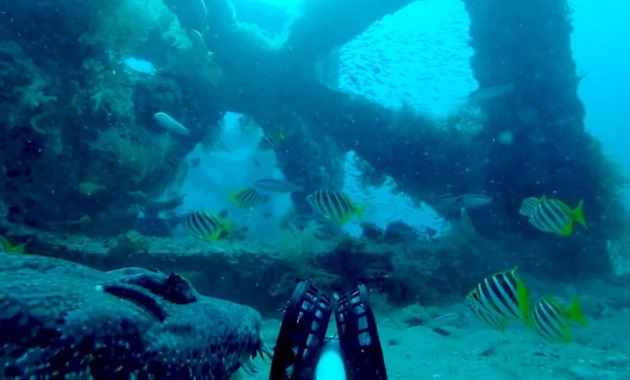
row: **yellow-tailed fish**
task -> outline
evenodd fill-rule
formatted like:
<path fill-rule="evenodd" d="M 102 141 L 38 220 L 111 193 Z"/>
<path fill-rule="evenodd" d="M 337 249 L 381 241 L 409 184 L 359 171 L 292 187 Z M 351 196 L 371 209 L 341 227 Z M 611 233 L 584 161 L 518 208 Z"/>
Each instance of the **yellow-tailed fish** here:
<path fill-rule="evenodd" d="M 534 331 L 544 339 L 550 342 L 563 343 L 567 343 L 573 340 L 571 329 L 571 324 L 588 325 L 588 322 L 581 310 L 578 297 L 574 296 L 569 305 L 564 307 L 555 297 L 545 296 L 533 307 L 531 320 L 533 321 L 532 327 Z"/>
<path fill-rule="evenodd" d="M 235 193 L 230 193 L 229 196 L 230 200 L 236 202 L 239 207 L 251 209 L 259 204 L 266 202 L 269 198 L 269 196 L 261 193 L 257 190 L 251 187 L 246 187 Z"/>
<path fill-rule="evenodd" d="M 217 215 L 211 212 L 204 210 L 199 210 L 188 214 L 183 217 L 182 223 L 186 229 L 198 238 L 208 241 L 214 241 L 228 234 L 231 228 L 231 224 L 228 222 L 223 220 Z"/>
<path fill-rule="evenodd" d="M 504 332 L 506 328 L 509 323 L 509 318 L 493 313 L 487 311 L 476 302 L 467 302 L 468 306 L 475 317 L 488 326 L 494 329 L 501 330 L 499 331 Z"/>
<path fill-rule="evenodd" d="M 568 236 L 571 234 L 574 222 L 577 222 L 586 228 L 586 225 L 583 208 L 583 201 L 581 200 L 575 209 L 571 210 L 569 206 L 557 199 L 548 199 L 543 195 L 539 200 L 537 205 L 530 217 L 530 223 L 536 228 L 544 232 L 553 233 L 563 236 Z"/>
<path fill-rule="evenodd" d="M 24 253 L 24 244 L 17 245 L 13 245 L 5 236 L 1 235 L 0 236 L 0 252 L 7 253 Z"/>
<path fill-rule="evenodd" d="M 310 194 L 306 199 L 313 209 L 327 218 L 333 220 L 343 223 L 348 222 L 354 213 L 360 220 L 364 207 L 363 205 L 355 205 L 348 196 L 341 192 L 328 189 L 323 189 Z"/>
<path fill-rule="evenodd" d="M 273 132 L 265 133 L 259 145 L 259 149 L 263 151 L 269 151 L 276 150 L 282 143 L 286 137 L 282 131 L 277 131 Z"/>
<path fill-rule="evenodd" d="M 486 312 L 497 316 L 520 320 L 531 327 L 530 314 L 530 296 L 529 291 L 518 274 L 516 268 L 512 270 L 501 272 L 485 278 L 466 295 L 466 302 L 475 303 Z"/>

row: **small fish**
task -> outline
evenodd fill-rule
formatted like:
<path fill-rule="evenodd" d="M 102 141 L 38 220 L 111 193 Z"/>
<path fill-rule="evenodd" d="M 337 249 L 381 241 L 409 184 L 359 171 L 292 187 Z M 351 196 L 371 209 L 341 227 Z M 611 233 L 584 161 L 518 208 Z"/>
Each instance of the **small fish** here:
<path fill-rule="evenodd" d="M 539 203 L 539 199 L 535 197 L 527 197 L 529 198 L 525 198 L 522 202 L 518 213 L 529 218 L 532 216 Z"/>
<path fill-rule="evenodd" d="M 504 316 L 489 312 L 482 307 L 476 302 L 468 302 L 469 307 L 474 316 L 488 326 L 499 331 L 504 332 L 507 327 L 509 323 L 509 318 Z"/>
<path fill-rule="evenodd" d="M 269 151 L 276 150 L 282 143 L 286 138 L 283 132 L 279 131 L 274 132 L 265 133 L 259 144 L 259 149 L 263 151 Z"/>
<path fill-rule="evenodd" d="M 252 186 L 257 189 L 262 191 L 273 192 L 299 192 L 303 190 L 303 187 L 284 180 L 269 178 L 271 179 L 264 179 L 256 181 Z"/>
<path fill-rule="evenodd" d="M 0 236 L 0 252 L 5 253 L 24 253 L 24 244 L 17 245 L 13 245 L 5 236 L 1 235 Z"/>
<path fill-rule="evenodd" d="M 223 220 L 215 214 L 205 210 L 199 210 L 188 214 L 183 217 L 182 223 L 186 229 L 198 238 L 207 241 L 214 241 L 228 234 L 231 228 L 231 224 L 228 222 Z"/>
<path fill-rule="evenodd" d="M 313 209 L 329 219 L 343 223 L 349 221 L 353 213 L 360 219 L 364 209 L 364 205 L 355 206 L 348 196 L 341 192 L 328 189 L 323 189 L 310 194 L 306 199 Z"/>
<path fill-rule="evenodd" d="M 533 328 L 536 333 L 549 342 L 567 343 L 573 340 L 570 327 L 571 324 L 588 325 L 588 322 L 581 310 L 578 297 L 576 295 L 567 307 L 563 307 L 558 300 L 552 297 L 546 296 L 541 299 L 534 307 L 532 311 Z"/>
<path fill-rule="evenodd" d="M 575 209 L 571 210 L 569 206 L 557 199 L 547 199 L 544 195 L 538 200 L 538 204 L 531 215 L 529 221 L 534 227 L 544 232 L 553 233 L 562 236 L 569 236 L 572 232 L 574 222 L 577 222 L 586 228 L 586 225 L 583 208 L 583 202 L 581 199 Z"/>
<path fill-rule="evenodd" d="M 163 112 L 159 112 L 154 114 L 154 118 L 160 127 L 170 132 L 181 135 L 189 135 L 190 131 L 180 123 L 173 118 L 169 115 Z"/>
<path fill-rule="evenodd" d="M 523 321 L 526 325 L 530 326 L 530 298 L 529 291 L 518 275 L 515 268 L 511 270 L 498 273 L 483 279 L 466 297 L 466 302 L 475 304 L 486 312 L 499 317 L 504 317 L 510 319 L 515 319 Z"/>
<path fill-rule="evenodd" d="M 239 207 L 251 209 L 257 205 L 268 201 L 269 197 L 268 195 L 262 194 L 257 190 L 252 187 L 246 187 L 235 193 L 230 193 L 229 196 L 230 200 L 235 201 Z"/>
<path fill-rule="evenodd" d="M 448 194 L 446 195 L 438 196 L 427 202 L 441 212 L 457 212 L 463 207 L 469 210 L 484 207 L 488 205 L 492 202 L 492 198 L 482 194 L 470 194 L 454 195 Z"/>

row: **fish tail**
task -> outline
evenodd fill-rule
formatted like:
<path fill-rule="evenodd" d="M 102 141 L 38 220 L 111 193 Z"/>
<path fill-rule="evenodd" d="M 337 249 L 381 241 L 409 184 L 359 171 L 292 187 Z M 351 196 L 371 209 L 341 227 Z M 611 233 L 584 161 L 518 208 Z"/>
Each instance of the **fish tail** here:
<path fill-rule="evenodd" d="M 24 253 L 25 251 L 25 244 L 21 244 L 16 246 L 12 246 L 9 248 L 9 252 L 14 253 Z"/>
<path fill-rule="evenodd" d="M 574 210 L 572 211 L 571 215 L 573 219 L 587 229 L 587 225 L 585 219 L 583 208 L 583 200 L 580 200 L 578 204 Z"/>
<path fill-rule="evenodd" d="M 233 191 L 229 191 L 228 194 L 228 199 L 233 202 L 237 202 L 237 193 Z"/>
<path fill-rule="evenodd" d="M 233 226 L 231 222 L 229 221 L 223 221 L 220 229 L 224 231 L 226 233 L 230 233 L 233 228 Z"/>
<path fill-rule="evenodd" d="M 360 221 L 362 219 L 362 215 L 365 209 L 365 205 L 363 204 L 358 206 L 354 209 L 354 213 Z"/>
<path fill-rule="evenodd" d="M 339 220 L 340 223 L 343 224 L 347 223 L 351 218 L 352 214 L 352 212 L 348 212 L 344 214 Z"/>
<path fill-rule="evenodd" d="M 578 295 L 575 295 L 571 300 L 569 304 L 566 309 L 565 317 L 570 321 L 579 324 L 586 327 L 589 323 L 587 319 L 583 313 L 581 309 L 580 303 Z"/>
<path fill-rule="evenodd" d="M 0 235 L 0 252 L 15 253 L 24 253 L 25 244 L 15 245 L 12 244 L 4 235 Z"/>
<path fill-rule="evenodd" d="M 525 324 L 529 327 L 533 327 L 533 322 L 531 308 L 531 299 L 530 292 L 520 277 L 516 276 L 515 272 L 515 276 L 517 280 L 517 298 L 519 305 L 519 311 L 521 318 Z M 516 271 L 516 269 L 513 270 Z"/>
<path fill-rule="evenodd" d="M 499 323 L 497 327 L 501 333 L 505 333 L 510 321 L 508 318 L 502 318 Z"/>

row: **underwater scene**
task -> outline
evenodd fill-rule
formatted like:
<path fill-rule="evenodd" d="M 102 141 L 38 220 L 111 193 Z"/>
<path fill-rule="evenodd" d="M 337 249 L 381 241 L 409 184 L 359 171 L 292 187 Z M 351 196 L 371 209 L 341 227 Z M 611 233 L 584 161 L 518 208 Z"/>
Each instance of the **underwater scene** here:
<path fill-rule="evenodd" d="M 143 379 L 366 380 L 481 379 L 630 380 L 630 115 L 629 5 L 625 1 L 553 0 L 1 0 L 0 13 L 0 379 Z"/>

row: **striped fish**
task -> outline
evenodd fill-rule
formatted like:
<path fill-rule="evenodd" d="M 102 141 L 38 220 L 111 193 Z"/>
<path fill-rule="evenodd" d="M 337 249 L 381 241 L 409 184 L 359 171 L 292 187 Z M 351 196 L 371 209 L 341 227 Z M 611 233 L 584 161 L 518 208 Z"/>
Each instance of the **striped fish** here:
<path fill-rule="evenodd" d="M 563 307 L 558 300 L 552 297 L 546 296 L 541 299 L 534 307 L 531 318 L 533 322 L 533 330 L 544 339 L 550 342 L 567 343 L 573 341 L 570 325 L 573 323 L 585 326 L 589 323 L 581 310 L 578 297 L 574 297 L 567 307 Z"/>
<path fill-rule="evenodd" d="M 478 319 L 488 326 L 499 331 L 504 332 L 509 322 L 508 318 L 487 311 L 483 308 L 476 302 L 467 302 L 470 309 L 473 315 Z"/>
<path fill-rule="evenodd" d="M 208 241 L 214 241 L 226 235 L 229 233 L 230 227 L 229 222 L 224 221 L 218 216 L 206 210 L 199 210 L 188 214 L 183 217 L 182 222 L 183 226 L 197 238 Z"/>
<path fill-rule="evenodd" d="M 563 236 L 569 236 L 572 231 L 574 221 L 586 227 L 583 209 L 583 201 L 580 201 L 576 208 L 572 210 L 562 201 L 555 199 L 548 199 L 544 196 L 539 199 L 539 202 L 530 217 L 530 223 L 536 228 L 544 232 L 553 233 Z"/>
<path fill-rule="evenodd" d="M 261 193 L 257 190 L 252 187 L 246 187 L 235 193 L 230 193 L 229 199 L 236 202 L 239 207 L 251 209 L 259 204 L 263 203 L 268 201 L 269 196 Z"/>
<path fill-rule="evenodd" d="M 484 279 L 466 296 L 466 301 L 477 305 L 487 313 L 500 317 L 511 319 L 515 319 L 523 321 L 526 325 L 530 326 L 530 300 L 529 291 L 522 280 L 514 269 L 498 273 Z"/>
<path fill-rule="evenodd" d="M 285 139 L 284 133 L 280 131 L 265 133 L 259 145 L 259 149 L 263 151 L 269 151 L 276 150 L 282 143 Z"/>
<path fill-rule="evenodd" d="M 521 206 L 518 213 L 529 218 L 532 216 L 539 203 L 539 199 L 535 197 L 530 197 L 526 198 L 522 201 Z"/>
<path fill-rule="evenodd" d="M 338 191 L 327 189 L 323 189 L 310 194 L 306 199 L 313 209 L 328 219 L 344 223 L 350 220 L 351 216 L 354 214 L 360 219 L 364 208 L 363 205 L 357 206 L 343 193 Z"/>

